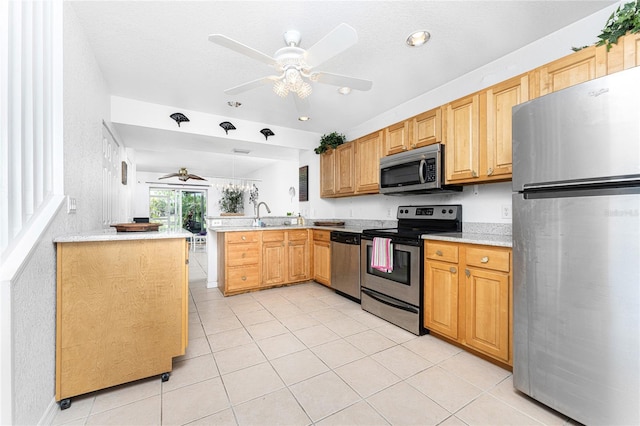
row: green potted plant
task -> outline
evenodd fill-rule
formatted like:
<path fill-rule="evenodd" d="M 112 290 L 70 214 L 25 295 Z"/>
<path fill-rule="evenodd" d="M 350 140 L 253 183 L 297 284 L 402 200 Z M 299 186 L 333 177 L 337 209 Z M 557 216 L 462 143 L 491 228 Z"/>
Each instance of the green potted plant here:
<path fill-rule="evenodd" d="M 325 152 L 329 149 L 334 149 L 341 144 L 345 143 L 346 139 L 345 135 L 335 132 L 323 135 L 320 140 L 320 144 L 317 148 L 313 149 L 316 154 L 321 154 Z"/>
<path fill-rule="evenodd" d="M 598 38 L 600 39 L 596 44 L 597 46 L 606 45 L 608 50 L 617 42 L 619 38 L 629 33 L 636 33 L 640 31 L 640 0 L 635 0 L 618 7 L 610 17 Z"/>
<path fill-rule="evenodd" d="M 620 6 L 612 13 L 598 37 L 599 41 L 594 44 L 598 46 L 606 45 L 608 51 L 611 49 L 612 45 L 617 43 L 618 39 L 628 33 L 636 33 L 640 32 L 640 0 L 635 0 Z M 579 51 L 589 46 L 583 46 L 581 47 L 573 47 L 572 51 Z"/>
<path fill-rule="evenodd" d="M 230 186 L 222 190 L 222 195 L 219 201 L 219 206 L 221 211 L 221 215 L 243 215 L 244 207 L 244 192 L 240 189 Z"/>

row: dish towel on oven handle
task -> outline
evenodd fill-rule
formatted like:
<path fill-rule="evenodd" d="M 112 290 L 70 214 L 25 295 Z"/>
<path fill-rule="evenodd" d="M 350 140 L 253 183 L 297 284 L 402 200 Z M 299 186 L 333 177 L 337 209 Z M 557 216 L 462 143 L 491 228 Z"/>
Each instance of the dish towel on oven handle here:
<path fill-rule="evenodd" d="M 393 246 L 391 239 L 374 237 L 372 245 L 371 266 L 374 269 L 389 273 L 393 272 Z"/>

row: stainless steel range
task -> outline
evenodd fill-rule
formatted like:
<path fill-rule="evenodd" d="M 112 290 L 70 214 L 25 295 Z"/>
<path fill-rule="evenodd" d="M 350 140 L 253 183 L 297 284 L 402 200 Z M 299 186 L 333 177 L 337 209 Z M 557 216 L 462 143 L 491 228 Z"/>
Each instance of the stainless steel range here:
<path fill-rule="evenodd" d="M 398 228 L 370 229 L 362 231 L 361 248 L 361 304 L 363 309 L 411 332 L 418 335 L 423 334 L 423 245 L 422 235 L 431 233 L 458 232 L 462 231 L 462 205 L 426 205 L 422 206 L 399 206 L 397 214 Z M 374 247 L 378 249 L 385 246 L 392 261 L 392 268 L 385 270 L 378 269 L 375 259 Z M 390 246 L 383 244 L 390 242 Z"/>

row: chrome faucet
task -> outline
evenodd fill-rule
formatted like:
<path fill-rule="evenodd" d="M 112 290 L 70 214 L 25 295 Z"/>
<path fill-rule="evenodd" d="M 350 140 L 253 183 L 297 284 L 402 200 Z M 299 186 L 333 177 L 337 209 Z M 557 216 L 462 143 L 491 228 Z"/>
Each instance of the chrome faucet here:
<path fill-rule="evenodd" d="M 257 204 L 255 208 L 255 215 L 256 217 L 255 222 L 257 226 L 262 226 L 262 224 L 260 218 L 260 206 L 263 205 L 264 205 L 267 211 L 267 213 L 271 213 L 271 211 L 268 205 L 264 202 L 261 202 Z"/>

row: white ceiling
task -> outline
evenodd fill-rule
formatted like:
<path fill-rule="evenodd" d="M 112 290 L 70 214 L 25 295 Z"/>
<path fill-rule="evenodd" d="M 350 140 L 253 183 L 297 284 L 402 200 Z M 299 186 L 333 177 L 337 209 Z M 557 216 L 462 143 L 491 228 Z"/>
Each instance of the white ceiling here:
<path fill-rule="evenodd" d="M 112 95 L 226 117 L 231 122 L 239 119 L 322 134 L 333 131 L 345 132 L 378 115 L 614 3 L 607 1 L 70 1 L 87 36 Z M 284 46 L 283 32 L 295 28 L 302 33 L 301 47 L 308 48 L 343 21 L 356 29 L 359 39 L 356 45 L 321 65 L 316 70 L 373 80 L 373 88 L 366 92 L 353 91 L 349 96 L 340 95 L 334 86 L 314 83 L 310 99 L 312 120 L 300 123 L 292 96 L 282 100 L 267 85 L 236 96 L 224 95 L 223 90 L 273 73 L 269 66 L 207 41 L 208 34 L 220 33 L 269 55 Z M 230 174 L 228 156 L 218 156 L 215 149 L 198 156 L 198 137 L 161 130 L 115 124 L 125 146 L 135 147 L 138 170 L 172 172 L 183 166 L 209 176 Z M 277 151 L 277 135 L 269 139 L 270 151 L 257 149 L 249 155 L 251 165 L 238 173 L 248 173 L 269 164 L 276 158 L 290 158 L 293 149 L 284 147 Z M 404 44 L 408 33 L 420 29 L 429 30 L 432 41 L 420 48 L 409 48 Z M 229 108 L 227 101 L 241 101 L 241 108 Z M 223 152 L 229 153 L 228 139 Z"/>

